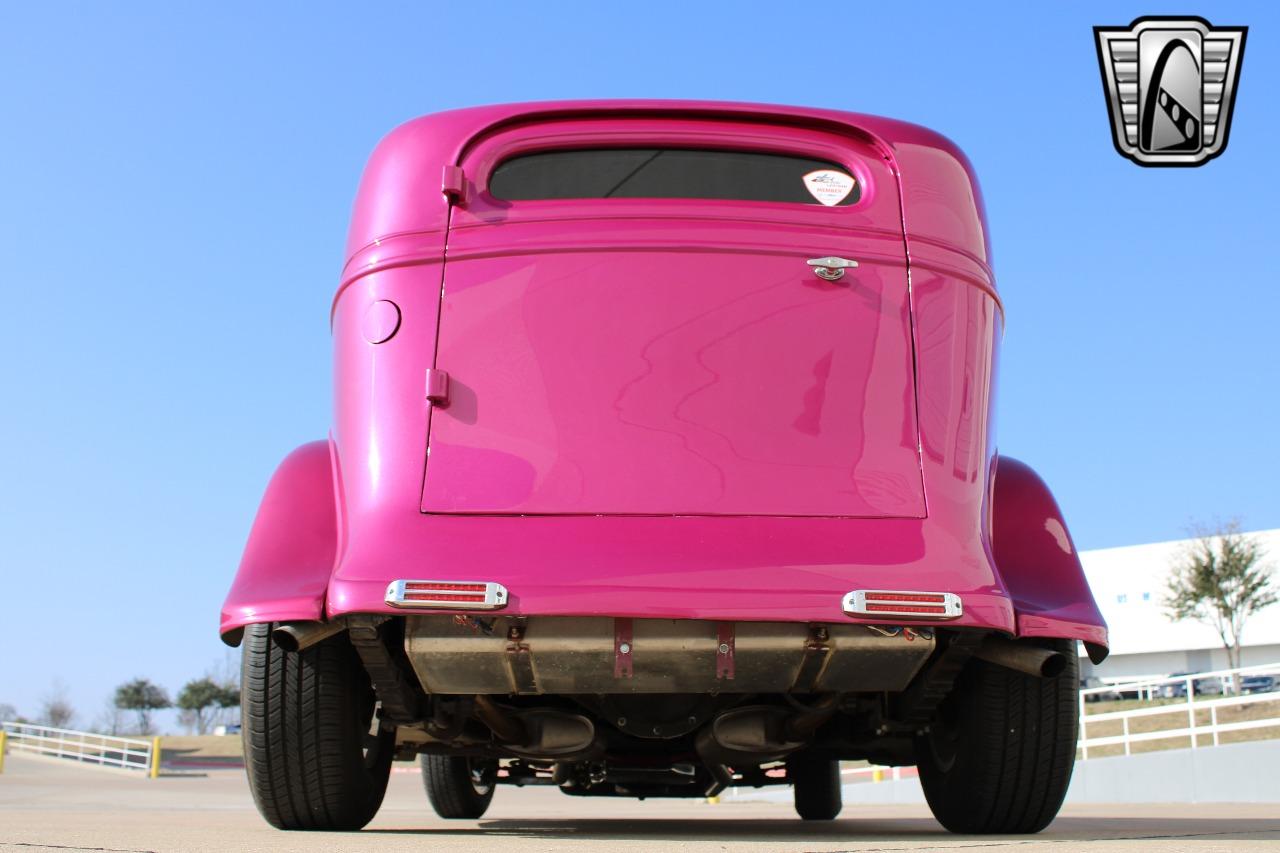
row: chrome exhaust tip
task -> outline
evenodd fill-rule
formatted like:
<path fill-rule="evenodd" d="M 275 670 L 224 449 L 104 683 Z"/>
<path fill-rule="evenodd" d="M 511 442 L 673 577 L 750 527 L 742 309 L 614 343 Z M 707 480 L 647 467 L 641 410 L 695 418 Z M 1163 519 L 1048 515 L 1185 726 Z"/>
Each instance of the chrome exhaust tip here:
<path fill-rule="evenodd" d="M 984 661 L 1037 677 L 1052 678 L 1061 674 L 1067 666 L 1067 658 L 1060 652 L 994 635 L 988 637 L 975 653 L 975 657 Z"/>
<path fill-rule="evenodd" d="M 281 649 L 288 652 L 297 652 L 302 651 L 346 630 L 347 626 L 344 620 L 339 619 L 331 622 L 303 622 L 281 623 L 271 632 L 271 640 Z"/>

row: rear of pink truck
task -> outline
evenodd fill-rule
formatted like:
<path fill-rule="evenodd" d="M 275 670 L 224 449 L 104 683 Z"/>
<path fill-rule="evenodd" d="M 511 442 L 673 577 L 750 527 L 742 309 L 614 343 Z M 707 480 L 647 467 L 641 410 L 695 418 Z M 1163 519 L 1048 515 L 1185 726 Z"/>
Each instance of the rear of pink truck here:
<path fill-rule="evenodd" d="M 1077 640 L 1099 661 L 1108 638 L 1057 505 L 1030 467 L 996 454 L 991 420 L 994 367 L 1003 323 L 977 186 L 965 157 L 946 139 L 914 125 L 850 113 L 744 104 L 639 101 L 554 103 L 476 108 L 420 118 L 393 131 L 374 152 L 358 192 L 345 267 L 333 308 L 336 416 L 330 440 L 299 447 L 272 478 L 221 619 L 224 640 L 245 645 L 244 727 L 251 783 L 262 814 L 279 828 L 358 828 L 376 813 L 392 759 L 421 756 L 429 799 L 443 817 L 479 817 L 500 785 L 548 784 L 580 796 L 709 797 L 730 786 L 792 785 L 801 817 L 830 820 L 840 811 L 839 759 L 916 765 L 936 817 L 957 832 L 1037 832 L 1057 814 L 1074 763 Z"/>

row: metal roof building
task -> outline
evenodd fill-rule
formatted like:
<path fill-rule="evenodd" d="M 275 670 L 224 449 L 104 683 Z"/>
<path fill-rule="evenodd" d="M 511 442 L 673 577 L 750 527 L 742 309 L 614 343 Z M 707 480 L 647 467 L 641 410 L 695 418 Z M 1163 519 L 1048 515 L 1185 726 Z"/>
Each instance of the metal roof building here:
<path fill-rule="evenodd" d="M 1110 631 L 1111 655 L 1103 664 L 1094 667 L 1082 656 L 1082 674 L 1101 677 L 1140 676 L 1161 676 L 1176 672 L 1208 671 L 1227 668 L 1228 661 L 1217 632 L 1207 624 L 1194 621 L 1171 622 L 1162 605 L 1170 572 L 1192 539 L 1080 552 L 1085 572 Z M 1275 604 L 1253 615 L 1246 624 L 1242 640 L 1242 664 L 1248 666 L 1280 662 L 1280 604 Z M 1275 583 L 1280 588 L 1280 528 L 1247 533 L 1262 545 L 1264 564 L 1277 572 Z"/>

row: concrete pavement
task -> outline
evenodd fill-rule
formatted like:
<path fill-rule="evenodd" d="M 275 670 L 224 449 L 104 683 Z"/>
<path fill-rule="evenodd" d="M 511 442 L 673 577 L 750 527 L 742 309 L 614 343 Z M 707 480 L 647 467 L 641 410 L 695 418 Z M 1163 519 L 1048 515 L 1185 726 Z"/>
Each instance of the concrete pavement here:
<path fill-rule="evenodd" d="M 254 810 L 241 770 L 214 770 L 205 775 L 167 776 L 151 781 L 135 773 L 71 765 L 59 761 L 11 753 L 0 781 L 0 851 L 87 850 L 138 853 L 145 851 L 425 851 L 448 848 L 468 851 L 653 851 L 886 851 L 1018 848 L 1018 852 L 1083 850 L 1095 852 L 1150 850 L 1226 851 L 1280 849 L 1280 811 L 1273 805 L 1119 805 L 1070 807 L 1046 832 L 1031 837 L 962 837 L 943 832 L 922 806 L 862 806 L 847 800 L 842 819 L 826 824 L 802 824 L 787 804 L 650 800 L 576 799 L 545 788 L 500 789 L 487 817 L 480 821 L 441 821 L 429 810 L 418 773 L 394 773 L 385 804 L 373 824 L 363 832 L 344 834 L 283 833 L 267 827 Z"/>

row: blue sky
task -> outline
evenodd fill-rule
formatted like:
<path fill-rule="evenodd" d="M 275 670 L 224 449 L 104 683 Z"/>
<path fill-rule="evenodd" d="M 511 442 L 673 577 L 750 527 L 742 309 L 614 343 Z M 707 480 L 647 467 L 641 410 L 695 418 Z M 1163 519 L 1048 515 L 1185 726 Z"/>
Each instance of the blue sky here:
<path fill-rule="evenodd" d="M 1082 549 L 1178 538 L 1190 520 L 1239 515 L 1248 529 L 1280 527 L 1277 378 L 1280 296 L 1272 251 L 1277 241 L 1277 6 L 1222 3 L 1196 10 L 1121 3 L 976 8 L 973 4 L 496 4 L 468 14 L 468 5 L 208 4 L 38 4 L 5 4 L 0 12 L 0 245 L 4 332 L 0 337 L 0 699 L 31 715 L 60 676 L 85 724 L 96 718 L 115 683 L 142 674 L 171 689 L 225 660 L 215 621 L 267 477 L 292 446 L 325 435 L 330 421 L 328 306 L 341 264 L 346 219 L 362 164 L 378 138 L 399 122 L 427 112 L 482 103 L 576 97 L 692 97 L 794 103 L 885 114 L 935 127 L 965 147 L 982 177 L 1008 320 L 999 381 L 999 447 L 1037 467 L 1053 487 Z M 1090 27 L 1179 11 L 1251 28 L 1228 152 L 1202 169 L 1142 169 L 1117 155 L 1111 143 Z"/>

